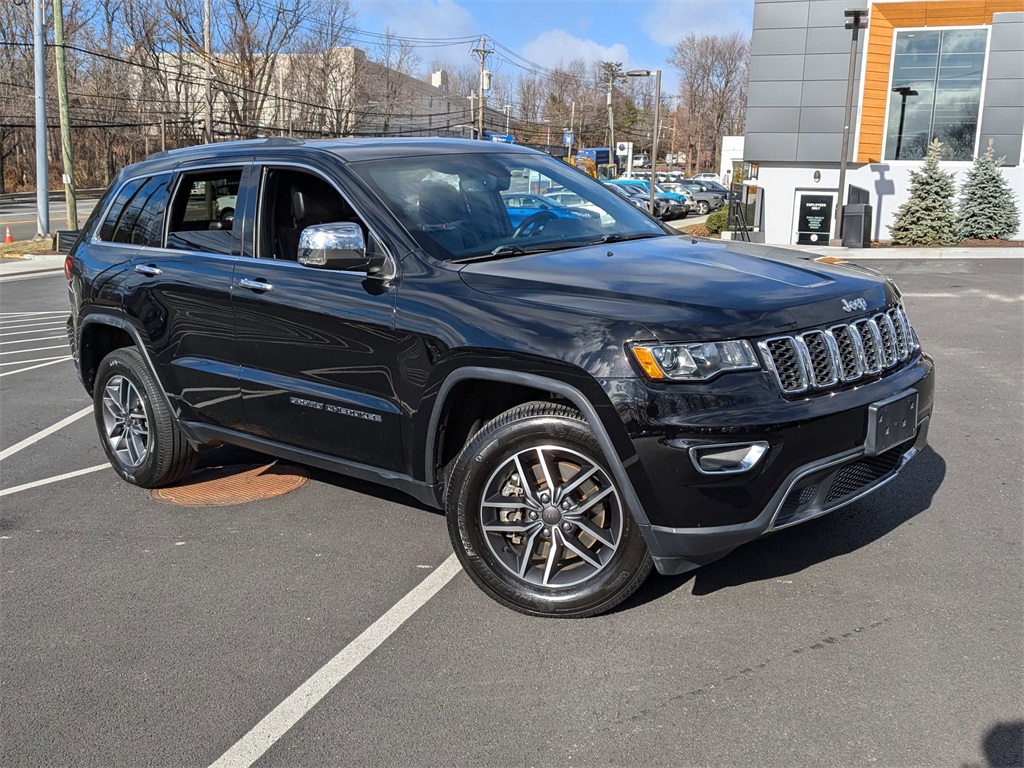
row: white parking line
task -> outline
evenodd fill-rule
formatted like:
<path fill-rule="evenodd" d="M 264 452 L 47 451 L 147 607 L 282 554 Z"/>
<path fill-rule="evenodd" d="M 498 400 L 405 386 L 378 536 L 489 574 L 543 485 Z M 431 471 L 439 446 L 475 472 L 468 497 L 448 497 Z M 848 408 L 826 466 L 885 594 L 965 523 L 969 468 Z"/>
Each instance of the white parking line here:
<path fill-rule="evenodd" d="M 5 449 L 0 452 L 0 461 L 11 456 L 80 419 L 93 411 L 93 406 L 90 405 L 58 422 Z"/>
<path fill-rule="evenodd" d="M 0 329 L 29 328 L 41 325 L 67 324 L 67 315 L 62 316 L 47 316 L 25 317 L 0 317 Z"/>
<path fill-rule="evenodd" d="M 67 359 L 66 356 L 55 357 L 40 358 L 27 360 L 23 360 L 4 362 L 0 362 L 0 367 L 30 363 Z"/>
<path fill-rule="evenodd" d="M 57 345 L 36 348 L 0 351 L 0 356 L 6 355 L 19 354 L 46 350 L 59 349 L 68 349 L 68 344 L 61 344 Z"/>
<path fill-rule="evenodd" d="M 297 722 L 461 570 L 457 557 L 453 554 L 435 570 L 307 680 L 212 764 L 211 768 L 238 768 L 251 766 Z"/>
<path fill-rule="evenodd" d="M 54 323 L 52 324 L 44 324 L 32 327 L 28 330 L 12 331 L 10 332 L 0 333 L 0 337 L 17 336 L 40 332 L 52 332 L 64 324 L 60 323 Z M 43 327 L 52 325 L 55 327 Z"/>
<path fill-rule="evenodd" d="M 48 315 L 52 315 L 56 314 L 59 315 L 66 314 L 68 310 L 54 310 L 50 311 L 36 311 L 14 312 L 0 312 L 0 317 L 22 317 Z"/>
<path fill-rule="evenodd" d="M 62 335 L 41 337 L 37 338 L 12 341 L 0 342 L 0 345 L 7 345 L 28 343 L 56 339 L 66 339 L 68 335 L 64 334 Z"/>
<path fill-rule="evenodd" d="M 979 299 L 1007 303 L 1013 303 L 1024 302 L 1024 295 L 1018 295 L 1014 296 L 984 291 L 977 289 L 967 289 L 957 292 L 922 292 L 918 293 L 908 292 L 901 294 L 905 297 L 917 299 Z"/>
<path fill-rule="evenodd" d="M 70 472 L 36 481 L 31 482 L 5 489 L 0 490 L 0 497 L 6 496 L 34 488 L 102 470 L 110 467 L 110 463 L 106 463 Z"/>
<path fill-rule="evenodd" d="M 67 356 L 51 360 L 50 362 L 46 362 L 12 371 L 0 373 L 0 377 L 10 376 L 18 373 L 25 372 L 52 365 L 65 361 L 72 360 L 72 356 Z"/>

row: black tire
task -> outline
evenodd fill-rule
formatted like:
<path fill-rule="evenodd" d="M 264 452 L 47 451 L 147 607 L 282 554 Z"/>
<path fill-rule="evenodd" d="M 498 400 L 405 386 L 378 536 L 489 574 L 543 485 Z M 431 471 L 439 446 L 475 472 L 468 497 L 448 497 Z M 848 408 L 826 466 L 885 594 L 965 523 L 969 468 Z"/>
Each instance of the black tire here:
<path fill-rule="evenodd" d="M 98 369 L 94 389 L 94 412 L 101 443 L 113 468 L 124 480 L 144 488 L 157 488 L 176 482 L 190 473 L 195 466 L 198 455 L 185 439 L 164 400 L 159 383 L 154 378 L 139 351 L 133 348 L 121 348 L 113 351 L 104 358 Z"/>
<path fill-rule="evenodd" d="M 710 212 L 710 208 L 709 204 L 705 201 L 701 201 L 697 203 L 697 211 L 698 215 L 706 215 Z"/>
<path fill-rule="evenodd" d="M 642 536 L 612 476 L 598 442 L 582 416 L 570 407 L 535 401 L 513 408 L 485 424 L 456 458 L 445 495 L 449 533 L 455 550 L 467 573 L 482 590 L 498 602 L 521 613 L 542 617 L 583 618 L 606 612 L 631 595 L 649 576 L 653 563 Z M 521 478 L 518 470 L 533 477 Z"/>

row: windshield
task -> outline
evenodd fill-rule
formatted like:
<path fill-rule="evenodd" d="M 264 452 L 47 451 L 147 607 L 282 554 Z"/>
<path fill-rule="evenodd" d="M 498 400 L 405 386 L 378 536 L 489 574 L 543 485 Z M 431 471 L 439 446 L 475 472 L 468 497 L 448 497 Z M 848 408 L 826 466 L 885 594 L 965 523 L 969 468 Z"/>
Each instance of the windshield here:
<path fill-rule="evenodd" d="M 594 179 L 544 154 L 495 151 L 491 153 L 439 154 L 359 162 L 350 166 L 379 196 L 424 251 L 437 258 L 449 261 L 472 260 L 479 257 L 501 257 L 587 244 L 665 235 L 669 233 L 662 225 Z"/>

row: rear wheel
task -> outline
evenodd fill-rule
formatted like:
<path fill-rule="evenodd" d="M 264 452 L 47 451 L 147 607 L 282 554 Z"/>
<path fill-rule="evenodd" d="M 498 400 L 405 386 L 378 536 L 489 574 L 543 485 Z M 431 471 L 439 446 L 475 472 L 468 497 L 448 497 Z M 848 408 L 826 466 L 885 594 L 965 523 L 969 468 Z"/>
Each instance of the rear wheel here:
<path fill-rule="evenodd" d="M 98 368 L 94 391 L 94 406 L 95 418 L 102 445 L 115 471 L 125 480 L 141 487 L 154 488 L 174 483 L 191 472 L 197 460 L 197 452 L 186 441 L 164 401 L 159 385 L 150 372 L 139 351 L 133 348 L 116 349 L 106 356 Z"/>
<path fill-rule="evenodd" d="M 506 606 L 531 615 L 574 618 L 592 616 L 609 610 L 633 593 L 649 575 L 653 562 L 594 436 L 579 413 L 569 407 L 547 403 L 530 403 L 510 410 L 485 425 L 460 454 L 451 473 L 446 497 L 449 531 L 456 552 L 471 578 L 491 597 Z"/>

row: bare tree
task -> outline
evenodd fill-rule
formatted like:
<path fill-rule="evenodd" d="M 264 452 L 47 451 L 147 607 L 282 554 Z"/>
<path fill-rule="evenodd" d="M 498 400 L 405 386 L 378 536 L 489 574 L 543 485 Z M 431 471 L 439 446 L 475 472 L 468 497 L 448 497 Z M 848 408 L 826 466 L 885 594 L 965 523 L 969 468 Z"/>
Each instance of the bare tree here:
<path fill-rule="evenodd" d="M 365 80 L 366 92 L 371 101 L 375 101 L 373 113 L 378 118 L 380 132 L 386 136 L 393 120 L 403 112 L 409 112 L 417 96 L 410 83 L 419 64 L 419 59 L 414 47 L 407 41 L 399 39 L 390 28 L 386 28 L 382 40 L 372 58 L 372 62 L 378 66 L 367 68 Z"/>
<path fill-rule="evenodd" d="M 734 134 L 743 132 L 749 65 L 749 40 L 739 33 L 698 36 L 691 33 L 675 44 L 668 62 L 679 71 L 680 79 L 679 99 L 677 104 L 679 124 L 687 137 L 689 146 L 687 165 L 691 172 L 717 169 L 720 137 L 725 133 Z"/>
<path fill-rule="evenodd" d="M 295 54 L 288 57 L 287 66 L 279 66 L 275 85 L 275 125 L 287 125 L 292 114 L 297 113 L 296 123 L 302 131 L 322 132 L 341 137 L 357 130 L 365 117 L 365 110 L 360 108 L 367 100 L 364 84 L 367 60 L 362 51 L 351 47 L 350 30 L 354 27 L 356 16 L 348 0 L 337 2 L 328 1 L 314 4 L 310 12 L 309 22 L 299 39 Z"/>

